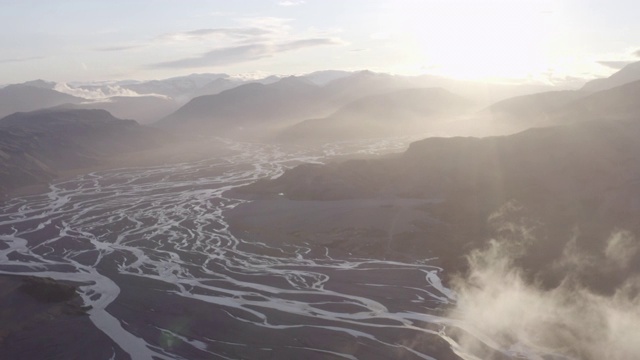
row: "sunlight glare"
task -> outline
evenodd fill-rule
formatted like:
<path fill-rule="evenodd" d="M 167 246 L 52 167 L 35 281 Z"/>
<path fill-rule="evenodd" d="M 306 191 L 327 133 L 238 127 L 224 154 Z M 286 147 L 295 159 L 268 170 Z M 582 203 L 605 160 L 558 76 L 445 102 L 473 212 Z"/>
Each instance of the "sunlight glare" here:
<path fill-rule="evenodd" d="M 549 70 L 550 64 L 548 43 L 552 33 L 552 13 L 539 3 L 517 1 L 507 2 L 500 1 L 481 4 L 467 1 L 468 2 L 415 2 L 416 8 L 408 16 L 409 21 L 404 24 L 406 33 L 413 34 L 414 50 L 422 62 L 422 66 L 440 75 L 466 79 L 511 78 L 530 78 Z"/>

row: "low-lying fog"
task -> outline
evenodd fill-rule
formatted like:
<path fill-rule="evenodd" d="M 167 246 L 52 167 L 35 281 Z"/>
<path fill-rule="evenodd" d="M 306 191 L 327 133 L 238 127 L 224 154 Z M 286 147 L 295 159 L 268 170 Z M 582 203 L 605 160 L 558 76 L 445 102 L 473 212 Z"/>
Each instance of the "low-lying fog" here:
<path fill-rule="evenodd" d="M 569 273 L 556 288 L 546 289 L 516 263 L 537 240 L 532 234 L 532 227 L 537 226 L 532 219 L 514 218 L 511 213 L 519 211 L 516 204 L 507 204 L 490 218 L 492 225 L 500 230 L 501 236 L 490 240 L 482 249 L 476 250 L 467 255 L 469 269 L 467 274 L 455 278 L 451 285 L 456 294 L 456 303 L 448 314 L 453 318 L 463 320 L 465 331 L 458 331 L 461 346 L 481 359 L 491 359 L 492 353 L 487 351 L 486 343 L 478 339 L 487 339 L 501 349 L 511 349 L 531 354 L 531 358 L 576 359 L 632 359 L 640 357 L 640 334 L 637 330 L 637 325 L 640 321 L 640 276 L 632 276 L 611 294 L 595 293 L 576 280 L 580 272 L 590 267 L 616 267 L 624 271 L 628 268 L 630 259 L 640 250 L 640 244 L 631 232 L 619 229 L 606 240 L 606 250 L 597 258 L 582 254 L 576 250 L 574 241 L 569 242 L 556 266 L 569 269 Z"/>

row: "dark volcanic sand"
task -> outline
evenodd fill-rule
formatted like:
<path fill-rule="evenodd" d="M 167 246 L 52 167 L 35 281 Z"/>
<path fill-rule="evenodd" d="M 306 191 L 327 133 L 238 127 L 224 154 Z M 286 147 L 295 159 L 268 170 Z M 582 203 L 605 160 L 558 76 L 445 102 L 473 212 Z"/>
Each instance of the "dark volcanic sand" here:
<path fill-rule="evenodd" d="M 298 201 L 280 197 L 254 200 L 240 205 L 226 213 L 228 223 L 232 232 L 243 239 L 266 242 L 270 245 L 281 246 L 311 246 L 313 250 L 322 254 L 328 253 L 331 257 L 347 257 L 351 256 L 414 261 L 429 259 L 437 260 L 437 255 L 426 245 L 428 236 L 424 231 L 424 227 L 439 222 L 423 209 L 438 200 L 391 198 L 321 201 Z"/>
<path fill-rule="evenodd" d="M 19 288 L 24 284 L 24 276 L 0 275 L 0 353 L 2 359 L 109 359 L 116 350 L 121 356 L 125 356 L 107 336 L 96 328 L 85 313 L 79 295 L 67 301 L 46 302 L 26 293 Z"/>

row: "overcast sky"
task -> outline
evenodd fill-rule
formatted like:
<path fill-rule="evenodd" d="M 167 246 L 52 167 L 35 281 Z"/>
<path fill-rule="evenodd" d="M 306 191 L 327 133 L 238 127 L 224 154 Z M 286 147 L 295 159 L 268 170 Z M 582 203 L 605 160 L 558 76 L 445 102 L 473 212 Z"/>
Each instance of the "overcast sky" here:
<path fill-rule="evenodd" d="M 76 81 L 159 78 L 209 72 L 250 75 L 297 74 L 326 69 L 369 70 L 402 74 L 436 74 L 464 78 L 509 78 L 559 82 L 573 77 L 584 78 L 607 75 L 628 62 L 640 60 L 640 2 L 632 0 L 570 0 L 566 1 L 518 0 L 489 1 L 471 0 L 247 0 L 112 0 L 106 1 L 0 0 L 0 84 L 15 83 L 39 78 L 56 81 Z"/>

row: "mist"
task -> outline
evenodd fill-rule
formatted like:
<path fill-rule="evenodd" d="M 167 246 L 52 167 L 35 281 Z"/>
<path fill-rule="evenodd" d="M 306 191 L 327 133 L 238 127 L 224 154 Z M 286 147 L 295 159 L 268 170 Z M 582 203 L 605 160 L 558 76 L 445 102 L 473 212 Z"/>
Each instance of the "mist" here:
<path fill-rule="evenodd" d="M 113 97 L 129 97 L 152 96 L 166 98 L 165 96 L 154 94 L 140 94 L 132 90 L 124 88 L 118 85 L 108 85 L 100 87 L 89 87 L 85 88 L 81 87 L 74 87 L 70 86 L 66 83 L 57 83 L 54 89 L 57 91 L 89 100 L 104 100 Z"/>
<path fill-rule="evenodd" d="M 509 203 L 490 217 L 491 225 L 498 229 L 499 236 L 489 240 L 483 248 L 472 251 L 466 256 L 469 267 L 468 273 L 455 277 L 451 285 L 457 294 L 457 305 L 448 313 L 451 317 L 460 320 L 466 325 L 456 332 L 461 346 L 470 354 L 483 359 L 493 359 L 503 355 L 520 356 L 529 359 L 626 359 L 640 358 L 640 334 L 637 330 L 637 325 L 640 321 L 640 276 L 631 276 L 611 294 L 605 295 L 591 290 L 578 281 L 582 272 L 595 267 L 626 269 L 638 249 L 637 236 L 623 229 L 614 231 L 607 240 L 606 250 L 599 256 L 586 256 L 575 250 L 575 241 L 568 241 L 562 256 L 556 265 L 570 270 L 559 286 L 546 289 L 536 277 L 517 263 L 530 249 L 530 245 L 536 240 L 533 234 L 537 224 L 535 220 L 512 215 L 522 210 L 519 206 Z"/>

